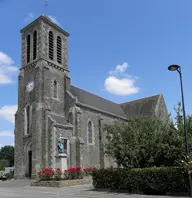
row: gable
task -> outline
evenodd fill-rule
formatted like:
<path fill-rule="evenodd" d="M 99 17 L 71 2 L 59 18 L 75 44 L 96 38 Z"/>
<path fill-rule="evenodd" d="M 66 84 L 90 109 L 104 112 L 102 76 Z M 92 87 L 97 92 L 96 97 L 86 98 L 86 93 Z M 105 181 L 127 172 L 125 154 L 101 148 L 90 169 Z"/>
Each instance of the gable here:
<path fill-rule="evenodd" d="M 149 97 L 124 103 L 120 104 L 120 105 L 127 116 L 128 118 L 132 117 L 145 116 L 149 116 L 154 115 L 156 106 L 160 95 L 155 95 L 150 97 Z"/>

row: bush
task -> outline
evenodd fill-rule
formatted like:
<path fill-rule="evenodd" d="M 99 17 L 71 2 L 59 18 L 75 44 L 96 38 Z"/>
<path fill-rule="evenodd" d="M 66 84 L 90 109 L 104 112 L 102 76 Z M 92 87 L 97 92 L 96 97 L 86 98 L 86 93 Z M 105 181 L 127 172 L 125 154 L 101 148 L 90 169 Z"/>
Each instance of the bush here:
<path fill-rule="evenodd" d="M 81 168 L 68 168 L 68 169 L 64 171 L 64 178 L 68 180 L 79 179 L 83 179 L 83 175 L 84 175 Z"/>
<path fill-rule="evenodd" d="M 154 168 L 132 169 L 103 169 L 96 171 L 92 172 L 93 180 L 93 186 L 96 188 L 103 188 L 120 190 L 124 190 L 128 192 L 134 193 L 155 194 L 164 194 L 167 192 L 188 192 L 189 183 L 188 182 L 188 176 L 186 172 L 183 172 L 183 168 L 171 167 L 152 167 Z"/>
<path fill-rule="evenodd" d="M 37 174 L 39 175 L 39 179 L 43 181 L 50 180 L 52 179 L 54 174 L 54 170 L 53 170 L 49 168 L 45 168 L 44 170 L 38 172 Z"/>
<path fill-rule="evenodd" d="M 14 177 L 14 171 L 10 171 L 10 172 L 5 174 L 6 179 L 13 179 Z"/>

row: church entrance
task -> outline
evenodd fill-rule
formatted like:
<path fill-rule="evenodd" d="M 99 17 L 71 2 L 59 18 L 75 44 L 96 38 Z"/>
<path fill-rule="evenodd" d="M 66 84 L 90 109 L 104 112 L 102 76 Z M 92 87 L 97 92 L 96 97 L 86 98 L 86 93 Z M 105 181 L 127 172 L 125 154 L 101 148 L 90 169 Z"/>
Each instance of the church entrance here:
<path fill-rule="evenodd" d="M 28 151 L 28 177 L 31 177 L 32 171 L 32 151 Z"/>
<path fill-rule="evenodd" d="M 32 154 L 31 141 L 29 141 L 25 146 L 25 176 L 30 178 L 32 174 Z"/>

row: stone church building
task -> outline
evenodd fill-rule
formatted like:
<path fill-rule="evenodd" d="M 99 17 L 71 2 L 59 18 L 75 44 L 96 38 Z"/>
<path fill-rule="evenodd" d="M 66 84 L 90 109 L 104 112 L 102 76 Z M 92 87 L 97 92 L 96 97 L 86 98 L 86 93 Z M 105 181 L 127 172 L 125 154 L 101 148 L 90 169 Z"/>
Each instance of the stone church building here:
<path fill-rule="evenodd" d="M 54 168 L 61 167 L 63 170 L 70 167 L 108 167 L 115 162 L 104 155 L 104 145 L 106 134 L 101 128 L 107 123 L 112 123 L 117 120 L 126 121 L 129 117 L 147 115 L 165 118 L 168 114 L 166 106 L 162 94 L 157 95 L 121 104 L 118 104 L 105 99 L 70 84 L 68 61 L 68 38 L 69 34 L 54 23 L 46 16 L 41 16 L 21 30 L 22 46 L 22 62 L 18 80 L 18 109 L 15 115 L 15 178 L 23 178 L 27 176 L 35 177 L 36 173 L 46 167 Z"/>

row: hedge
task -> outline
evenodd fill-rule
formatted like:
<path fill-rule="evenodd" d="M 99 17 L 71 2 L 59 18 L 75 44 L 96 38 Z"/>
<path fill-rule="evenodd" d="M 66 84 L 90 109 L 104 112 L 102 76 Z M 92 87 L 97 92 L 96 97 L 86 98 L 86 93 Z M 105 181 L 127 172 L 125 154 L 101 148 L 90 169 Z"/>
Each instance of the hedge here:
<path fill-rule="evenodd" d="M 127 192 L 133 193 L 155 194 L 159 194 L 182 192 L 188 192 L 189 187 L 188 176 L 181 168 L 177 167 L 152 167 L 154 168 L 131 169 L 103 169 L 93 172 L 92 176 L 93 180 L 93 186 L 97 189 L 110 189 L 123 190 Z"/>

